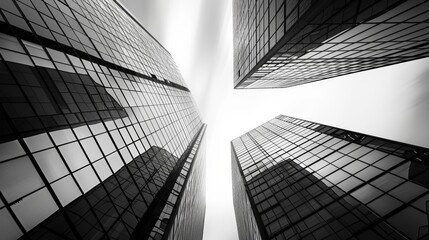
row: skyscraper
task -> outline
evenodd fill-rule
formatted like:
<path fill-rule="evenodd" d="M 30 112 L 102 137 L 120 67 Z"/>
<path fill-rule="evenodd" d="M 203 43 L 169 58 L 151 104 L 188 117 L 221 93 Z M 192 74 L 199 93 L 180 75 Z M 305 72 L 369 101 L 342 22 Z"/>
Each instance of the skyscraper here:
<path fill-rule="evenodd" d="M 234 205 L 240 239 L 421 239 L 427 239 L 429 235 L 428 211 L 429 207 L 429 149 L 397 142 L 281 115 L 232 141 L 232 157 Z"/>
<path fill-rule="evenodd" d="M 205 129 L 191 96 L 170 54 L 115 0 L 77 0 L 45 1 L 1 0 L 0 8 L 0 239 L 201 239 L 203 230 L 205 207 L 203 138 Z"/>
<path fill-rule="evenodd" d="M 324 1 L 307 0 L 297 1 L 290 0 L 268 1 L 234 0 L 233 15 L 234 27 L 234 88 L 270 88 L 289 87 L 371 69 L 417 59 L 429 56 L 429 3 L 424 0 L 363 1 L 359 0 L 343 1 L 344 0 Z"/>

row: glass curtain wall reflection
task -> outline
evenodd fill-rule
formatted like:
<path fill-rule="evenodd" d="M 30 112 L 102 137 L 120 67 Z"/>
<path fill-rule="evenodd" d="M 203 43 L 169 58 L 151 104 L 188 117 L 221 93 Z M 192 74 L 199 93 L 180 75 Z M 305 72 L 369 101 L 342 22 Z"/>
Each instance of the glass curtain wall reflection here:
<path fill-rule="evenodd" d="M 258 239 L 324 239 L 328 237 L 334 239 L 425 239 L 429 237 L 428 220 L 429 187 L 428 183 L 429 163 L 429 149 L 392 141 L 285 116 L 281 115 L 232 141 L 232 156 L 234 192 L 234 204 L 240 240 L 256 234 Z"/>
<path fill-rule="evenodd" d="M 340 0 L 328 1 L 305 0 L 301 1 L 286 0 L 276 1 L 266 1 L 234 0 L 234 87 L 238 89 L 243 88 L 267 88 L 288 87 L 321 80 L 357 72 L 417 59 L 429 56 L 429 3 L 424 0 L 365 1 L 361 0 L 344 1 Z"/>
<path fill-rule="evenodd" d="M 168 239 L 171 232 L 183 239 L 201 238 L 205 211 L 204 192 L 204 152 L 200 151 L 205 130 L 193 100 L 170 54 L 116 1 L 89 1 L 83 0 L 41 1 L 1 0 L 0 5 L 0 224 L 1 239 Z M 177 218 L 184 218 L 185 225 L 177 225 Z"/>

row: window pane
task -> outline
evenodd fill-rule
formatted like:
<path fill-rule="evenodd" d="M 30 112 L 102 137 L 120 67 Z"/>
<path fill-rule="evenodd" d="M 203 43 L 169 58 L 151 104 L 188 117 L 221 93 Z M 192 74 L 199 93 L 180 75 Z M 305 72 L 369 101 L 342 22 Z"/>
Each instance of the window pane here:
<path fill-rule="evenodd" d="M 33 152 L 48 148 L 54 146 L 46 133 L 42 133 L 34 136 L 29 137 L 24 139 L 27 145 L 32 152 Z"/>
<path fill-rule="evenodd" d="M 94 161 L 99 159 L 103 156 L 93 137 L 91 137 L 81 141 L 83 147 L 85 151 L 90 159 L 91 162 L 95 162 Z"/>
<path fill-rule="evenodd" d="M 107 160 L 113 171 L 114 172 L 118 171 L 123 165 L 124 165 L 122 160 L 117 152 L 115 152 L 107 157 Z"/>
<path fill-rule="evenodd" d="M 96 136 L 96 138 L 99 143 L 101 148 L 105 155 L 107 155 L 112 152 L 116 149 L 113 144 L 110 138 L 107 133 L 106 133 Z"/>
<path fill-rule="evenodd" d="M 24 49 L 22 48 L 20 44 L 16 38 L 2 33 L 0 33 L 0 45 L 1 47 L 9 50 L 13 50 L 19 52 L 24 53 Z"/>
<path fill-rule="evenodd" d="M 22 234 L 22 233 L 10 215 L 6 208 L 0 210 L 0 227 L 1 225 L 0 232 L 0 236 L 5 240 L 14 240 L 19 238 Z"/>
<path fill-rule="evenodd" d="M 71 171 L 74 171 L 88 164 L 90 164 L 89 163 L 83 151 L 77 142 L 74 142 L 60 147 L 59 148 L 69 167 L 70 167 Z"/>
<path fill-rule="evenodd" d="M 413 239 L 418 239 L 419 229 L 422 226 L 427 226 L 427 215 L 411 207 L 409 207 L 396 214 L 388 220 L 392 225 L 399 229 Z"/>
<path fill-rule="evenodd" d="M 69 129 L 64 129 L 62 130 L 54 131 L 50 133 L 54 140 L 57 145 L 58 145 L 73 141 L 75 140 L 75 138 L 71 130 Z"/>
<path fill-rule="evenodd" d="M 31 229 L 45 219 L 55 212 L 58 208 L 51 196 L 46 188 L 40 190 L 23 199 L 23 200 L 12 206 L 14 212 L 24 226 L 27 231 Z"/>
<path fill-rule="evenodd" d="M 84 192 L 85 193 L 91 189 L 96 185 L 99 184 L 99 181 L 94 172 L 90 166 L 88 166 L 74 173 L 74 175 L 76 178 L 78 183 Z"/>
<path fill-rule="evenodd" d="M 26 154 L 17 140 L 16 140 L 14 141 L 3 143 L 0 144 L 0 162 L 6 160 L 22 155 Z"/>
<path fill-rule="evenodd" d="M 382 194 L 382 192 L 374 187 L 370 185 L 366 185 L 353 192 L 350 194 L 360 201 L 365 204 Z"/>
<path fill-rule="evenodd" d="M 47 179 L 51 182 L 69 173 L 58 153 L 56 149 L 50 149 L 34 154 L 34 156 Z"/>
<path fill-rule="evenodd" d="M 72 201 L 81 195 L 81 193 L 76 184 L 70 175 L 52 184 L 52 186 L 56 194 L 60 200 L 62 205 L 65 206 Z"/>
<path fill-rule="evenodd" d="M 93 164 L 98 174 L 102 181 L 103 181 L 108 177 L 112 175 L 112 173 L 109 167 L 104 159 L 101 159 Z"/>
<path fill-rule="evenodd" d="M 384 195 L 370 203 L 368 206 L 370 208 L 376 212 L 381 216 L 383 216 L 400 206 L 402 203 L 396 199 L 386 194 Z"/>
<path fill-rule="evenodd" d="M 0 189 L 6 198 L 9 202 L 13 201 L 26 194 L 30 193 L 38 188 L 43 186 L 43 183 L 28 157 L 23 157 L 11 161 L 5 162 L 0 164 Z"/>

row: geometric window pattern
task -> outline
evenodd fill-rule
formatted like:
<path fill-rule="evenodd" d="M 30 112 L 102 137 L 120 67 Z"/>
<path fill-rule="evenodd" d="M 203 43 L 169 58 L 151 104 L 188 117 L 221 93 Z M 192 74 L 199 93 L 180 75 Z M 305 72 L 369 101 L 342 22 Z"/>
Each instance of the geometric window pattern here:
<path fill-rule="evenodd" d="M 203 235 L 205 208 L 205 196 L 204 179 L 205 163 L 204 158 L 205 154 L 200 146 L 204 146 L 203 134 L 200 134 L 197 140 L 193 146 L 183 166 L 177 179 L 174 184 L 174 189 L 169 195 L 168 200 L 163 209 L 157 222 L 151 232 L 150 236 L 154 239 L 158 239 L 168 232 L 168 239 L 201 239 Z M 180 201 L 180 205 L 175 203 Z"/>
<path fill-rule="evenodd" d="M 203 165 L 193 163 L 202 140 L 204 127 L 189 91 L 184 84 L 181 76 L 170 54 L 127 12 L 115 1 L 75 1 L 5 0 L 0 2 L 0 224 L 0 236 L 4 239 L 28 238 L 33 239 L 117 239 L 142 236 L 135 232 L 135 227 L 143 225 L 148 229 L 145 233 L 148 237 L 153 228 L 159 227 L 158 220 L 163 220 L 162 234 L 173 225 L 166 220 L 175 218 L 176 214 L 193 215 L 187 221 L 198 221 L 196 232 L 202 233 L 201 218 L 204 218 L 203 188 L 198 184 L 191 188 L 197 192 L 189 192 L 186 183 L 192 173 L 203 174 Z M 184 204 L 179 199 L 191 199 L 200 210 L 181 213 L 175 210 Z M 173 212 L 162 212 L 167 203 Z M 184 192 L 196 197 L 184 197 Z M 189 233 L 181 227 L 178 232 Z"/>
<path fill-rule="evenodd" d="M 173 209 L 173 216 L 175 213 L 175 216 L 166 227 L 167 231 L 169 231 L 168 240 L 189 239 L 201 239 L 203 235 L 205 211 L 205 170 L 206 170 L 204 158 L 205 154 L 204 148 L 205 144 L 205 138 L 203 138 L 200 143 L 201 148 L 197 149 L 195 146 L 190 156 L 194 156 L 195 160 L 191 164 L 186 163 L 180 178 L 184 178 L 184 175 L 187 171 L 187 179 L 184 180 L 184 184 L 177 180 L 176 184 L 185 186 L 183 191 L 178 196 L 178 200 L 180 204 L 177 209 Z"/>
<path fill-rule="evenodd" d="M 143 27 L 132 15 L 115 0 L 100 1 L 82 0 L 47 1 L 35 0 L 26 1 L 21 0 L 1 0 L 0 5 L 1 13 L 0 22 L 2 32 L 10 31 L 29 39 L 26 41 L 37 41 L 45 43 L 54 43 L 53 47 L 61 47 L 63 51 L 69 51 L 86 58 L 90 56 L 93 61 L 103 61 L 149 77 L 154 76 L 157 80 L 173 82 L 184 86 L 183 80 L 171 56 Z"/>
<path fill-rule="evenodd" d="M 426 0 L 407 1 L 403 0 L 385 1 L 365 1 L 361 0 L 343 1 L 339 0 L 329 1 L 262 1 L 235 0 L 234 7 L 234 88 L 267 88 L 288 87 L 321 80 L 380 67 L 417 59 L 429 56 L 429 4 Z"/>
<path fill-rule="evenodd" d="M 232 151 L 231 157 L 232 161 L 231 167 L 232 169 L 232 178 L 233 198 L 233 202 L 234 206 L 237 225 L 238 234 L 240 239 L 247 239 L 262 240 L 261 235 L 256 218 L 252 211 L 251 203 L 247 197 L 245 185 L 243 181 L 242 175 L 238 166 L 236 162 L 237 160 L 233 150 Z M 233 149 L 234 147 L 231 142 L 231 148 Z"/>
<path fill-rule="evenodd" d="M 45 131 L 40 124 L 35 124 L 35 115 L 40 115 L 47 130 L 56 130 L 69 127 L 62 114 L 64 113 L 71 126 L 76 127 L 85 123 L 96 123 L 102 120 L 115 119 L 128 116 L 126 112 L 115 99 L 108 94 L 104 87 L 91 80 L 90 75 L 80 75 L 42 67 L 33 67 L 22 64 L 10 62 L 7 64 L 10 70 L 16 78 L 18 82 L 15 82 L 11 74 L 9 74 L 5 63 L 1 60 L 0 65 L 0 72 L 2 79 L 0 84 L 1 90 L 0 100 L 9 116 L 13 119 L 22 136 L 31 136 Z M 1 142 L 15 138 L 13 134 L 4 131 L 0 133 Z M 27 102 L 33 103 L 35 114 L 29 114 L 31 108 Z M 28 97 L 28 102 L 26 100 L 23 91 Z"/>
<path fill-rule="evenodd" d="M 147 212 L 157 194 L 159 194 L 160 190 L 166 184 L 167 178 L 177 162 L 177 158 L 162 149 L 155 147 L 151 147 L 150 149 L 130 162 L 115 173 L 83 195 L 74 200 L 65 206 L 63 210 L 59 210 L 52 215 L 37 227 L 28 233 L 30 239 L 69 238 L 73 238 L 80 237 L 84 239 L 96 238 L 105 234 L 111 238 L 125 239 L 129 239 L 140 218 Z M 72 221 L 71 225 L 67 224 Z"/>
<path fill-rule="evenodd" d="M 242 180 L 234 180 L 234 184 L 243 184 L 234 188 L 234 199 L 238 226 L 243 225 L 243 229 L 239 229 L 240 239 L 250 231 L 254 231 L 250 225 L 257 225 L 261 239 L 426 239 L 429 235 L 429 181 L 427 177 L 429 173 L 429 149 L 370 136 L 281 115 L 232 141 L 233 168 L 239 175 L 234 177 Z M 248 201 L 247 205 L 237 205 L 244 200 Z M 248 216 L 242 214 L 244 210 Z M 250 217 L 255 219 L 249 222 Z"/>

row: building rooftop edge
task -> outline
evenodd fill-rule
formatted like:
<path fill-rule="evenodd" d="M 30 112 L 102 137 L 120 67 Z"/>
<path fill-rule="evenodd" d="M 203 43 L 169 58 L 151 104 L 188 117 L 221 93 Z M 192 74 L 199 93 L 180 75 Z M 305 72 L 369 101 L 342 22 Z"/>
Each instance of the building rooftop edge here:
<path fill-rule="evenodd" d="M 381 136 L 377 134 L 372 134 L 364 132 L 360 132 L 356 130 L 352 130 L 348 128 L 332 126 L 332 125 L 324 123 L 315 122 L 311 120 L 306 120 L 301 118 L 289 116 L 284 114 L 280 114 L 275 117 L 270 119 L 264 123 L 259 125 L 247 132 L 231 140 L 230 143 L 232 144 L 234 140 L 238 139 L 247 134 L 253 131 L 257 128 L 279 117 L 288 117 L 316 124 L 323 125 L 329 127 L 336 128 L 336 129 L 345 131 L 352 132 L 368 136 L 368 137 L 372 137 L 380 139 L 380 140 L 392 142 L 394 143 L 407 145 L 414 146 L 422 148 L 427 148 L 429 147 L 417 143 L 403 142 L 393 139 Z"/>

